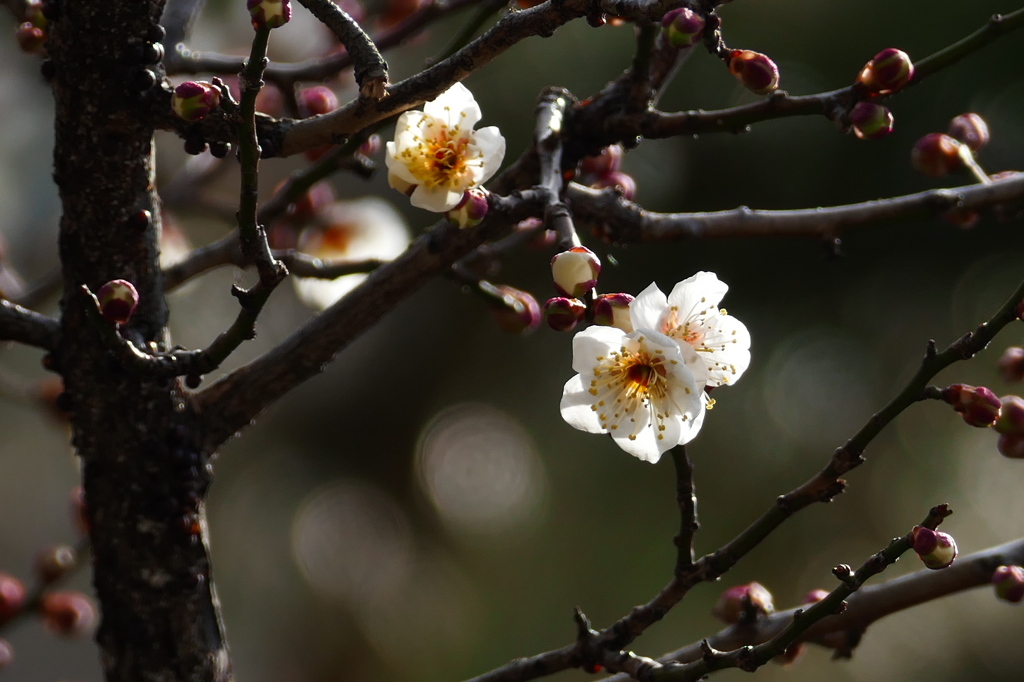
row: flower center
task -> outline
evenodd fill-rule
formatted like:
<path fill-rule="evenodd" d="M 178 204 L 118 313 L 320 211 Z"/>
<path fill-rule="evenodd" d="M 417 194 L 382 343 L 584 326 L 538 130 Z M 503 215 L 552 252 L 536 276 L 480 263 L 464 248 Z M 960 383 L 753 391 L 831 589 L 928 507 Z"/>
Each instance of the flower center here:
<path fill-rule="evenodd" d="M 453 138 L 449 129 L 443 127 L 431 137 L 420 139 L 418 147 L 409 150 L 407 165 L 411 173 L 421 184 L 429 189 L 441 188 L 453 191 L 461 191 L 473 184 L 472 169 L 467 162 L 469 154 L 469 140 L 460 137 Z"/>

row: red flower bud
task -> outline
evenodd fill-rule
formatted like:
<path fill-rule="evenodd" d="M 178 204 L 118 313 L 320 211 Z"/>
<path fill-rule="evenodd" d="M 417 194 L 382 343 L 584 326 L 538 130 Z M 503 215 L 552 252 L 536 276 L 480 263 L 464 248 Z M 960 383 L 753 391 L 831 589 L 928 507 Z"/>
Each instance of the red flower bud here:
<path fill-rule="evenodd" d="M 756 94 L 765 95 L 777 89 L 779 84 L 779 70 L 775 63 L 769 58 L 763 54 L 748 50 L 732 50 L 728 59 L 728 67 L 731 73 L 747 88 Z"/>
<path fill-rule="evenodd" d="M 544 317 L 550 327 L 556 331 L 569 331 L 576 327 L 586 314 L 586 306 L 580 301 L 574 298 L 562 297 L 557 297 L 547 300 L 544 306 Z"/>
<path fill-rule="evenodd" d="M 877 139 L 890 134 L 893 130 L 894 119 L 890 111 L 887 107 L 868 101 L 860 101 L 850 110 L 849 119 L 854 132 L 859 139 Z"/>
<path fill-rule="evenodd" d="M 218 88 L 210 83 L 199 81 L 187 81 L 177 86 L 172 97 L 171 106 L 175 114 L 184 120 L 190 122 L 199 121 L 220 105 L 220 92 Z"/>
<path fill-rule="evenodd" d="M 31 54 L 44 54 L 46 37 L 45 31 L 30 22 L 24 22 L 18 28 L 15 33 L 18 44 L 22 51 Z"/>
<path fill-rule="evenodd" d="M 998 438 L 997 445 L 997 450 L 1005 457 L 1012 459 L 1024 459 L 1024 438 L 1002 435 Z"/>
<path fill-rule="evenodd" d="M 631 333 L 633 328 L 629 311 L 630 304 L 635 299 L 632 295 L 624 293 L 600 294 L 594 299 L 593 312 L 594 324 L 617 327 L 626 333 Z"/>
<path fill-rule="evenodd" d="M 20 611 L 25 603 L 26 595 L 26 591 L 22 582 L 16 578 L 6 573 L 0 573 L 0 624 L 5 622 Z"/>
<path fill-rule="evenodd" d="M 911 154 L 912 165 L 919 171 L 928 176 L 935 177 L 941 177 L 961 167 L 962 163 L 960 156 L 960 143 L 948 135 L 937 133 L 930 133 L 921 138 L 915 145 Z"/>
<path fill-rule="evenodd" d="M 610 188 L 615 188 L 620 192 L 622 196 L 628 200 L 632 200 L 636 194 L 636 183 L 633 177 L 620 171 L 612 171 L 596 179 L 591 186 L 598 189 Z"/>
<path fill-rule="evenodd" d="M 1024 348 L 1020 347 L 1008 347 L 1004 352 L 997 364 L 998 369 L 1002 378 L 1006 381 L 1012 383 L 1024 381 Z"/>
<path fill-rule="evenodd" d="M 1017 565 L 1001 565 L 993 573 L 991 580 L 998 598 L 1011 603 L 1020 603 L 1024 598 L 1024 568 Z"/>
<path fill-rule="evenodd" d="M 774 612 L 773 599 L 771 593 L 758 582 L 752 582 L 745 585 L 735 586 L 724 591 L 712 611 L 713 616 L 728 624 L 733 624 L 755 619 L 759 616 L 768 615 Z"/>
<path fill-rule="evenodd" d="M 663 31 L 667 41 L 674 47 L 679 48 L 689 47 L 698 42 L 703 37 L 705 24 L 704 18 L 686 7 L 672 10 L 665 14 L 662 20 Z"/>
<path fill-rule="evenodd" d="M 488 191 L 481 187 L 476 187 L 466 190 L 460 203 L 445 213 L 450 222 L 462 229 L 474 227 L 480 224 L 486 216 L 489 210 L 488 197 Z"/>
<path fill-rule="evenodd" d="M 330 88 L 320 85 L 302 89 L 299 95 L 298 100 L 300 111 L 304 116 L 311 116 L 325 114 L 337 109 L 339 103 L 336 95 Z"/>
<path fill-rule="evenodd" d="M 618 144 L 605 147 L 598 155 L 583 158 L 580 164 L 580 172 L 582 175 L 597 179 L 619 170 L 621 165 L 621 161 L 623 156 L 623 148 Z"/>
<path fill-rule="evenodd" d="M 996 431 L 1002 435 L 1017 438 L 1024 438 L 1024 399 L 1014 395 L 1002 397 L 999 415 L 993 426 Z"/>
<path fill-rule="evenodd" d="M 987 124 L 980 115 L 973 113 L 966 113 L 953 118 L 948 129 L 948 134 L 965 145 L 973 151 L 977 151 L 989 143 L 990 137 Z"/>
<path fill-rule="evenodd" d="M 247 0 L 247 7 L 249 11 L 254 29 L 266 28 L 271 29 L 281 27 L 290 20 L 292 12 L 290 0 Z"/>
<path fill-rule="evenodd" d="M 871 91 L 882 93 L 889 93 L 901 89 L 911 80 L 914 74 L 914 67 L 908 55 L 904 52 L 895 48 L 887 48 L 879 53 L 865 65 L 857 80 Z"/>
<path fill-rule="evenodd" d="M 96 621 L 96 611 L 90 599 L 80 592 L 74 591 L 63 591 L 44 594 L 40 604 L 40 610 L 45 626 L 53 633 L 69 637 L 78 637 L 88 634 L 92 629 Z"/>
<path fill-rule="evenodd" d="M 103 285 L 97 293 L 97 299 L 99 303 L 101 315 L 108 323 L 124 325 L 128 322 L 137 306 L 139 301 L 139 296 L 134 286 L 126 280 L 119 279 L 110 281 Z"/>
<path fill-rule="evenodd" d="M 517 334 L 532 331 L 539 326 L 541 319 L 541 312 L 539 304 L 530 293 L 505 285 L 496 285 L 496 289 L 500 296 L 500 301 L 495 301 L 490 307 L 491 312 L 499 327 L 506 332 Z"/>
<path fill-rule="evenodd" d="M 936 570 L 948 567 L 952 564 L 958 552 L 954 539 L 946 533 L 937 531 L 920 526 L 915 526 L 911 533 L 911 541 L 913 549 L 921 558 L 927 568 Z"/>
<path fill-rule="evenodd" d="M 942 399 L 953 407 L 962 417 L 967 424 L 977 427 L 985 427 L 993 425 L 999 416 L 1002 403 L 998 397 L 990 390 L 984 387 L 977 387 L 960 384 L 953 384 L 942 390 Z"/>
<path fill-rule="evenodd" d="M 14 651 L 10 644 L 5 639 L 0 639 L 0 670 L 10 665 L 14 660 Z"/>

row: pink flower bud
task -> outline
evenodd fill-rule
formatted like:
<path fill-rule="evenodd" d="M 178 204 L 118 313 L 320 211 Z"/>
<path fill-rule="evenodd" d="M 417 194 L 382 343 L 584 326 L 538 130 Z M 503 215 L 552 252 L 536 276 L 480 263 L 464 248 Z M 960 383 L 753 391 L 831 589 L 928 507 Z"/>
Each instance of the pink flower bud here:
<path fill-rule="evenodd" d="M 306 88 L 301 91 L 298 97 L 300 112 L 307 116 L 319 115 L 328 113 L 336 109 L 339 103 L 336 95 L 330 88 L 320 85 Z"/>
<path fill-rule="evenodd" d="M 40 604 L 40 610 L 45 626 L 52 632 L 59 635 L 70 637 L 79 637 L 88 634 L 92 629 L 96 621 L 96 611 L 90 599 L 80 592 L 74 591 L 63 591 L 44 594 Z"/>
<path fill-rule="evenodd" d="M 912 78 L 914 74 L 914 66 L 908 55 L 904 52 L 895 48 L 887 48 L 879 53 L 870 61 L 864 67 L 857 79 L 860 83 L 873 92 L 890 93 L 898 90 L 905 86 Z"/>
<path fill-rule="evenodd" d="M 175 88 L 171 103 L 172 109 L 177 116 L 186 121 L 191 122 L 199 121 L 220 105 L 220 90 L 212 84 L 202 81 L 186 81 Z"/>
<path fill-rule="evenodd" d="M 967 424 L 977 427 L 984 427 L 991 426 L 999 416 L 1002 403 L 998 397 L 990 390 L 984 387 L 977 387 L 960 384 L 953 384 L 942 390 L 942 399 L 953 407 L 961 416 Z"/>
<path fill-rule="evenodd" d="M 530 293 L 505 285 L 497 285 L 496 288 L 501 296 L 501 302 L 496 302 L 490 308 L 495 320 L 501 329 L 509 333 L 522 333 L 534 330 L 539 326 L 542 317 L 540 307 L 536 300 Z"/>
<path fill-rule="evenodd" d="M 16 578 L 6 573 L 0 573 L 0 624 L 4 623 L 17 613 L 21 611 L 25 603 L 26 597 L 26 591 L 22 582 Z"/>
<path fill-rule="evenodd" d="M 849 119 L 855 134 L 859 139 L 876 139 L 889 135 L 893 130 L 894 118 L 887 107 L 868 101 L 860 101 L 850 110 Z"/>
<path fill-rule="evenodd" d="M 915 145 L 911 154 L 912 165 L 920 172 L 931 177 L 941 177 L 961 167 L 962 163 L 960 156 L 960 143 L 948 135 L 937 133 L 930 133 L 921 138 Z"/>
<path fill-rule="evenodd" d="M 773 598 L 770 592 L 758 582 L 752 582 L 747 584 L 730 588 L 723 592 L 712 611 L 713 616 L 728 624 L 744 622 L 755 619 L 759 616 L 768 615 L 774 612 Z"/>
<path fill-rule="evenodd" d="M 913 549 L 921 558 L 927 568 L 935 570 L 946 568 L 952 564 L 958 552 L 954 539 L 946 533 L 933 530 L 920 526 L 915 526 L 911 533 L 911 541 Z"/>
<path fill-rule="evenodd" d="M 1024 381 L 1024 348 L 1020 347 L 1008 347 L 1004 352 L 997 364 L 998 369 L 1002 378 L 1007 382 L 1014 383 Z"/>
<path fill-rule="evenodd" d="M 997 445 L 997 450 L 1005 457 L 1012 459 L 1024 459 L 1024 438 L 1002 435 L 998 438 Z"/>
<path fill-rule="evenodd" d="M 948 134 L 965 145 L 973 151 L 977 151 L 989 143 L 990 136 L 987 124 L 980 115 L 973 113 L 966 113 L 953 118 L 948 129 Z"/>
<path fill-rule="evenodd" d="M 292 12 L 290 0 L 247 0 L 247 7 L 249 11 L 254 29 L 274 29 L 282 26 L 290 20 Z"/>
<path fill-rule="evenodd" d="M 678 8 L 665 14 L 662 20 L 662 24 L 665 36 L 670 45 L 677 48 L 686 48 L 696 43 L 703 37 L 705 25 L 704 19 L 698 14 L 687 8 Z"/>
<path fill-rule="evenodd" d="M 358 151 L 364 156 L 371 157 L 377 154 L 382 146 L 380 135 L 373 134 L 368 137 L 366 141 L 361 144 Z"/>
<path fill-rule="evenodd" d="M 0 670 L 10 665 L 14 660 L 14 652 L 12 646 L 5 639 L 0 639 Z"/>
<path fill-rule="evenodd" d="M 585 176 L 597 179 L 607 175 L 620 169 L 623 152 L 622 146 L 616 144 L 604 148 L 598 155 L 582 158 L 580 165 L 580 173 Z"/>
<path fill-rule="evenodd" d="M 993 426 L 996 431 L 1002 435 L 1017 438 L 1024 438 L 1024 399 L 1014 395 L 1002 397 L 999 415 Z"/>
<path fill-rule="evenodd" d="M 65 575 L 76 566 L 77 560 L 75 551 L 72 547 L 65 545 L 56 545 L 42 550 L 35 556 L 34 571 L 42 583 L 47 584 L 53 583 Z"/>
<path fill-rule="evenodd" d="M 633 177 L 620 171 L 612 171 L 596 179 L 590 186 L 598 189 L 611 188 L 616 188 L 625 199 L 632 200 L 636 195 L 636 183 Z"/>
<path fill-rule="evenodd" d="M 766 95 L 777 89 L 779 84 L 779 70 L 775 63 L 764 54 L 748 50 L 732 50 L 728 59 L 728 67 L 730 71 L 746 88 L 759 95 Z"/>
<path fill-rule="evenodd" d="M 1017 565 L 1001 565 L 993 573 L 991 580 L 998 598 L 1011 603 L 1020 603 L 1024 598 L 1024 568 Z"/>
<path fill-rule="evenodd" d="M 634 299 L 632 295 L 624 293 L 601 294 L 595 298 L 593 308 L 594 323 L 598 325 L 616 327 L 628 334 L 634 332 L 628 308 Z"/>
<path fill-rule="evenodd" d="M 586 306 L 580 301 L 574 298 L 560 297 L 548 299 L 544 306 L 544 317 L 550 327 L 556 331 L 569 331 L 576 327 L 579 322 L 583 320 L 586 313 Z"/>
<path fill-rule="evenodd" d="M 471 228 L 480 224 L 487 215 L 489 208 L 487 191 L 481 187 L 475 187 L 466 190 L 460 203 L 445 213 L 447 219 L 461 229 Z"/>
<path fill-rule="evenodd" d="M 557 254 L 552 258 L 551 265 L 553 278 L 556 290 L 562 295 L 568 297 L 581 298 L 595 287 L 601 270 L 601 263 L 598 257 L 586 247 L 578 246 Z"/>
<path fill-rule="evenodd" d="M 122 279 L 116 279 L 108 282 L 101 287 L 97 294 L 101 314 L 106 321 L 112 324 L 126 324 L 131 317 L 139 301 L 138 293 L 132 283 Z"/>

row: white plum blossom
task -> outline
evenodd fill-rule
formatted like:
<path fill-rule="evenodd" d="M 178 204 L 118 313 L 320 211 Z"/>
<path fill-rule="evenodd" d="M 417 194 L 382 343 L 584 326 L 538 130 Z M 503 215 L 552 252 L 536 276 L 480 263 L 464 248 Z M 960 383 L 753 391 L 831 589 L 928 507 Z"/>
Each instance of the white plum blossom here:
<path fill-rule="evenodd" d="M 704 392 L 706 370 L 695 351 L 656 331 L 641 329 L 627 334 L 615 327 L 593 326 L 575 335 L 573 342 L 573 369 L 579 373 L 565 384 L 560 407 L 562 417 L 570 426 L 591 433 L 610 434 L 617 445 L 628 453 L 644 461 L 657 462 L 666 450 L 693 439 L 702 426 L 707 398 Z"/>
<path fill-rule="evenodd" d="M 675 285 L 668 297 L 653 283 L 640 293 L 630 305 L 630 316 L 634 327 L 656 330 L 697 351 L 707 368 L 707 386 L 713 387 L 732 383 L 739 379 L 750 363 L 750 335 L 744 324 L 717 307 L 729 288 L 713 272 L 699 272 Z"/>
<path fill-rule="evenodd" d="M 410 240 L 410 234 L 404 220 L 388 202 L 374 197 L 334 202 L 319 210 L 316 224 L 304 230 L 299 238 L 298 249 L 325 262 L 336 261 L 391 260 L 405 251 Z M 366 278 L 366 274 L 350 274 L 331 280 L 319 278 L 293 277 L 296 293 L 301 301 L 312 308 L 319 310 L 325 309 L 357 286 Z"/>
<path fill-rule="evenodd" d="M 458 205 L 466 190 L 481 184 L 494 175 L 500 165 L 505 153 L 505 140 L 496 127 L 492 126 L 476 130 L 472 129 L 483 115 L 471 92 L 462 83 L 456 83 L 432 101 L 425 103 L 422 111 L 405 111 L 397 121 L 394 141 L 388 142 L 385 158 L 390 186 L 409 195 L 412 205 L 434 212 L 445 212 Z"/>

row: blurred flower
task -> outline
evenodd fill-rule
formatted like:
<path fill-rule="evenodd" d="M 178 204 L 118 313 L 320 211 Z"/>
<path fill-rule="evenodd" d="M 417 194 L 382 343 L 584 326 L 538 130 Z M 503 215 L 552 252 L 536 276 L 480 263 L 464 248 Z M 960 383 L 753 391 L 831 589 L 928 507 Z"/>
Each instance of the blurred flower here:
<path fill-rule="evenodd" d="M 609 433 L 620 448 L 644 461 L 657 462 L 666 450 L 695 438 L 703 422 L 705 370 L 692 348 L 682 346 L 663 334 L 645 328 L 626 334 L 614 327 L 594 326 L 576 334 L 573 340 L 573 367 L 579 374 L 568 381 L 564 388 L 560 408 L 563 419 L 573 427 L 591 433 Z"/>
<path fill-rule="evenodd" d="M 482 184 L 498 170 L 505 153 L 505 140 L 496 127 L 492 126 L 476 130 L 472 130 L 481 117 L 481 111 L 470 91 L 459 82 L 433 100 L 424 104 L 423 111 L 407 111 L 400 116 L 396 125 L 395 140 L 387 143 L 386 163 L 389 183 L 393 188 L 408 194 L 413 205 L 433 212 L 444 212 L 458 205 L 467 189 Z"/>
<path fill-rule="evenodd" d="M 23 583 L 15 577 L 5 573 L 0 572 L 0 625 L 11 617 L 21 611 L 26 599 L 26 590 Z"/>
<path fill-rule="evenodd" d="M 998 369 L 1001 376 L 1005 381 L 1012 383 L 1024 381 L 1024 348 L 1018 346 L 1016 347 L 1008 347 L 1004 352 L 997 364 Z"/>
<path fill-rule="evenodd" d="M 1024 399 L 1015 395 L 1009 395 L 1001 398 L 1001 406 L 998 413 L 998 417 L 993 425 L 994 430 L 1002 435 L 1014 438 L 1024 438 Z"/>
<path fill-rule="evenodd" d="M 500 328 L 509 333 L 522 333 L 532 331 L 538 327 L 542 317 L 540 307 L 535 298 L 528 292 L 505 285 L 495 285 L 494 289 L 497 295 L 492 301 L 490 308 L 491 312 Z"/>
<path fill-rule="evenodd" d="M 619 171 L 612 171 L 597 178 L 590 186 L 597 189 L 613 188 L 617 189 L 626 200 L 631 200 L 636 196 L 637 187 L 635 179 L 629 174 Z"/>
<path fill-rule="evenodd" d="M 56 634 L 69 637 L 78 637 L 86 635 L 92 630 L 97 618 L 96 610 L 91 600 L 86 595 L 76 591 L 58 591 L 46 593 L 42 596 L 39 609 L 45 625 L 50 631 Z"/>
<path fill-rule="evenodd" d="M 344 261 L 351 262 L 374 259 L 389 260 L 401 254 L 407 247 L 410 237 L 403 219 L 389 203 L 374 197 L 347 201 L 338 201 L 322 209 L 316 225 L 303 231 L 299 239 L 299 249 L 323 261 Z M 320 310 L 328 307 L 357 286 L 366 278 L 365 274 L 343 275 L 333 280 L 302 277 L 293 278 L 298 297 L 308 306 Z"/>
<path fill-rule="evenodd" d="M 961 143 L 947 135 L 939 133 L 931 133 L 922 137 L 915 145 L 911 153 L 911 162 L 916 169 L 925 175 L 932 177 L 941 177 L 961 167 L 963 162 L 960 156 Z"/>
<path fill-rule="evenodd" d="M 713 272 L 699 272 L 675 286 L 668 297 L 653 283 L 637 296 L 630 307 L 633 328 L 654 329 L 674 339 L 683 346 L 692 347 L 706 367 L 708 386 L 712 387 L 735 382 L 750 365 L 750 335 L 744 324 L 717 307 L 729 288 Z"/>

